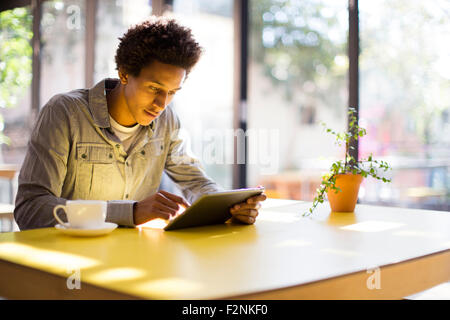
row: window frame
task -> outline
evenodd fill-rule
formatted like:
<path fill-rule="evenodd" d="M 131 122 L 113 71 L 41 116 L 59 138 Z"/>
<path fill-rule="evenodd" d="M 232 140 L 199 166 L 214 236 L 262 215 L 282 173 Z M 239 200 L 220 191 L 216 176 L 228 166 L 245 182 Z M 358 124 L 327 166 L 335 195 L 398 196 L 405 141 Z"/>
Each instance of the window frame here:
<path fill-rule="evenodd" d="M 233 0 L 233 12 L 235 40 L 234 45 L 235 63 L 234 72 L 235 76 L 233 116 L 234 128 L 246 131 L 247 127 L 248 66 L 249 30 L 249 0 Z M 22 6 L 31 5 L 33 16 L 33 31 L 32 46 L 33 50 L 32 61 L 32 72 L 31 123 L 36 120 L 41 104 L 40 98 L 41 44 L 40 24 L 42 16 L 42 7 L 44 0 L 28 0 L 12 1 L 3 1 L 0 10 L 7 10 Z M 359 121 L 359 25 L 358 0 L 348 0 L 349 30 L 348 44 L 349 76 L 348 94 L 349 106 L 356 109 L 356 116 Z M 98 6 L 98 0 L 86 0 L 85 67 L 85 87 L 91 87 L 94 83 L 96 14 Z M 246 161 L 242 164 L 233 164 L 233 188 L 247 188 L 247 165 L 248 141 L 245 141 L 245 157 Z M 172 0 L 152 0 L 152 12 L 156 15 L 162 15 L 167 11 L 172 10 Z M 354 140 L 352 145 L 351 155 L 358 160 L 358 150 L 359 140 Z M 237 139 L 235 139 L 235 155 L 237 148 Z"/>

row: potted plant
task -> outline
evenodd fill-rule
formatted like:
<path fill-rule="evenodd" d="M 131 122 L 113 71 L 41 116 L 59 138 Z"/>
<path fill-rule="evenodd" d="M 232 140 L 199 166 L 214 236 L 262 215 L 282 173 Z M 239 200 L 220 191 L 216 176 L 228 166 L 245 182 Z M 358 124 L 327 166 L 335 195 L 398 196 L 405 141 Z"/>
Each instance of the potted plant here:
<path fill-rule="evenodd" d="M 328 133 L 333 134 L 336 138 L 336 144 L 340 146 L 345 142 L 345 159 L 334 162 L 328 172 L 322 176 L 321 186 L 317 189 L 317 194 L 313 201 L 312 207 L 303 215 L 311 215 L 319 203 L 323 203 L 326 192 L 333 212 L 353 212 L 355 207 L 359 191 L 359 187 L 363 179 L 369 176 L 384 182 L 391 182 L 391 179 L 379 175 L 380 170 L 385 172 L 391 168 L 387 162 L 383 161 L 374 160 L 371 153 L 367 159 L 356 160 L 350 153 L 352 140 L 356 140 L 360 137 L 366 136 L 366 130 L 358 126 L 354 108 L 349 108 L 349 121 L 348 130 L 344 132 L 338 132 L 326 127 L 326 123 L 322 123 Z"/>

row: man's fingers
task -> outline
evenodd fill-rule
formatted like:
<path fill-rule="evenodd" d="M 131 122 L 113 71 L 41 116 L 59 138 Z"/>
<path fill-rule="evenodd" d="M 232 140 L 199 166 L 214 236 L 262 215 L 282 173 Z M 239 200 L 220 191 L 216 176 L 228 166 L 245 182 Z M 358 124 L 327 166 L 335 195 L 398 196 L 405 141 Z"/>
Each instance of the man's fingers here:
<path fill-rule="evenodd" d="M 155 218 L 160 218 L 166 220 L 170 220 L 171 216 L 171 215 L 167 213 L 160 210 L 155 210 L 155 212 L 154 212 L 156 216 Z"/>
<path fill-rule="evenodd" d="M 254 217 L 254 218 L 258 216 L 258 210 L 254 209 L 243 209 L 232 213 L 233 216 L 247 216 Z"/>
<path fill-rule="evenodd" d="M 253 224 L 255 222 L 255 218 L 250 216 L 244 215 L 234 215 L 233 218 L 241 222 L 248 224 Z"/>
<path fill-rule="evenodd" d="M 267 198 L 266 194 L 262 193 L 262 194 L 248 198 L 245 202 L 239 203 L 230 208 L 230 212 L 232 215 L 234 220 L 237 221 L 248 224 L 254 224 L 259 213 L 258 211 L 261 207 L 260 202 L 265 201 Z"/>
<path fill-rule="evenodd" d="M 160 190 L 161 195 L 162 194 L 169 199 L 181 205 L 182 205 L 186 208 L 190 206 L 190 205 L 184 198 L 168 192 L 163 190 Z"/>
<path fill-rule="evenodd" d="M 156 210 L 162 212 L 167 213 L 171 215 L 175 215 L 177 212 L 179 208 L 178 209 L 178 205 L 176 209 L 175 209 L 166 205 L 164 203 L 156 202 L 154 206 Z"/>
<path fill-rule="evenodd" d="M 156 199 L 158 203 L 161 203 L 168 207 L 173 208 L 171 209 L 178 210 L 179 208 L 177 202 L 174 201 L 166 196 L 160 192 L 156 194 Z"/>
<path fill-rule="evenodd" d="M 242 203 L 234 205 L 231 209 L 231 211 L 235 211 L 233 212 L 239 211 L 245 209 L 254 209 L 258 210 L 261 208 L 261 204 L 259 202 L 257 203 L 252 203 L 250 204 L 246 203 Z"/>
<path fill-rule="evenodd" d="M 250 203 L 255 203 L 266 200 L 267 198 L 267 197 L 263 192 L 262 194 L 252 197 L 246 200 L 248 201 L 245 202 Z"/>

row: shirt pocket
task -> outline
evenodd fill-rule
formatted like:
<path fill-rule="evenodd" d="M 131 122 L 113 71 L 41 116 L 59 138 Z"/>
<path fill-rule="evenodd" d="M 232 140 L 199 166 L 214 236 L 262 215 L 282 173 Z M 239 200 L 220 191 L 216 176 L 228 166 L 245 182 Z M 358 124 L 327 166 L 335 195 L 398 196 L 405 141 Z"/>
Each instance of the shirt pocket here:
<path fill-rule="evenodd" d="M 90 163 L 114 163 L 114 154 L 113 156 L 114 151 L 112 147 L 108 145 L 93 143 L 77 143 L 77 160 L 81 162 Z"/>
<path fill-rule="evenodd" d="M 77 143 L 77 153 L 76 157 L 78 161 L 75 185 L 75 191 L 74 198 L 83 199 L 108 200 L 121 199 L 123 191 L 123 180 L 114 157 L 114 152 L 113 147 L 104 144 L 94 143 Z"/>
<path fill-rule="evenodd" d="M 139 156 L 142 158 L 147 159 L 158 157 L 159 157 L 165 154 L 165 151 L 166 147 L 164 143 L 164 139 L 163 138 L 159 138 L 157 139 L 153 139 L 149 140 L 139 152 Z"/>
<path fill-rule="evenodd" d="M 158 157 L 163 155 L 165 150 L 164 139 L 162 138 L 158 138 L 160 139 L 153 139 L 149 140 L 147 144 L 145 145 L 144 149 L 147 155 L 151 157 Z"/>
<path fill-rule="evenodd" d="M 137 192 L 148 194 L 158 189 L 165 164 L 166 146 L 164 142 L 164 138 L 158 138 L 156 139 L 151 139 L 138 151 L 138 155 L 135 167 L 135 175 L 138 182 L 139 180 L 139 185 L 144 186 Z"/>

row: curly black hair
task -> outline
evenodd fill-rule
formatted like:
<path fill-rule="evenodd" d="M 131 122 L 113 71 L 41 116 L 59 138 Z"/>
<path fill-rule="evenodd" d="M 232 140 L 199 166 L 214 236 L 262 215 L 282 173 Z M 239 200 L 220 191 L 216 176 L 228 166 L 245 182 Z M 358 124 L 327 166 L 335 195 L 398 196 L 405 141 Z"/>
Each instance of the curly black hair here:
<path fill-rule="evenodd" d="M 163 17 L 151 17 L 149 20 L 131 27 L 120 39 L 115 58 L 117 70 L 121 70 L 127 74 L 137 77 L 140 73 L 141 69 L 155 60 L 163 63 L 177 66 L 185 69 L 187 75 L 193 66 L 197 63 L 203 51 L 202 47 L 193 38 L 191 30 L 178 24 L 174 19 L 170 19 Z"/>

